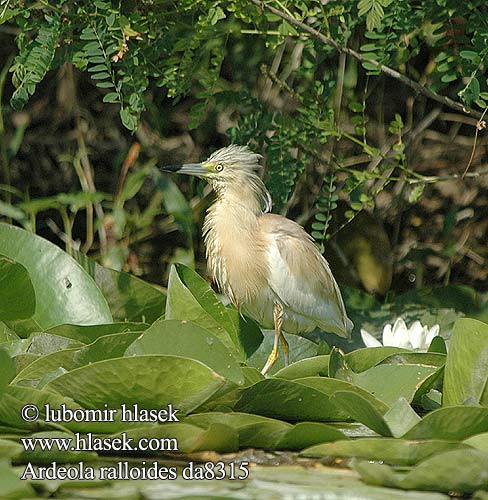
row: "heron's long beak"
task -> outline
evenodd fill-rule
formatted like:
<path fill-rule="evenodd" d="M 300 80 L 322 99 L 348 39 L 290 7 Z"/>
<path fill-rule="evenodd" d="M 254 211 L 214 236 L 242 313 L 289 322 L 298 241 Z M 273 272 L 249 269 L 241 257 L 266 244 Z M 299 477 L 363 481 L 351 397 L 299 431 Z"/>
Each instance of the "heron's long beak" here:
<path fill-rule="evenodd" d="M 201 163 L 196 163 L 194 164 L 173 165 L 161 167 L 162 171 L 174 172 L 191 175 L 202 177 L 208 174 L 208 168 L 203 167 Z"/>

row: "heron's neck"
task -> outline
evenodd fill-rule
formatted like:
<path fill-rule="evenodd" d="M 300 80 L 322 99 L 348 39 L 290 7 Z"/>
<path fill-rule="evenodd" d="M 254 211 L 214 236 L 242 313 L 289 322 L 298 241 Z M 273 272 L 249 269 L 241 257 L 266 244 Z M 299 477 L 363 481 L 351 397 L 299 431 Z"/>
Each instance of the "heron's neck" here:
<path fill-rule="evenodd" d="M 217 190 L 217 198 L 215 202 L 209 209 L 203 227 L 208 266 L 212 276 L 220 288 L 236 306 L 247 302 L 257 295 L 260 282 L 265 274 L 265 260 L 261 254 L 263 250 L 259 236 L 259 217 L 263 214 L 262 199 L 245 183 L 239 190 L 229 189 Z"/>

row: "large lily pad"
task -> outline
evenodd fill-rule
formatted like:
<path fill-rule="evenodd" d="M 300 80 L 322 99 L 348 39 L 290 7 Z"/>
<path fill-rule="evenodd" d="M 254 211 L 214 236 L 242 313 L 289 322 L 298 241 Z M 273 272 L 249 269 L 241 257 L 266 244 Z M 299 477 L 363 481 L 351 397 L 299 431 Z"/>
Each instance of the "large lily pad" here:
<path fill-rule="evenodd" d="M 461 406 L 439 408 L 429 413 L 417 424 L 403 436 L 407 439 L 433 439 L 462 440 L 470 436 L 488 431 L 488 408 Z"/>
<path fill-rule="evenodd" d="M 461 318 L 455 322 L 445 369 L 443 399 L 443 405 L 447 406 L 456 405 L 472 405 L 481 404 L 488 407 L 488 325 L 477 320 L 466 318 Z"/>
<path fill-rule="evenodd" d="M 382 364 L 357 374 L 350 370 L 339 370 L 334 376 L 348 381 L 366 390 L 390 406 L 394 404 L 400 397 L 404 397 L 408 402 L 412 401 L 418 389 L 425 380 L 436 371 L 436 367 L 432 366 L 393 364 Z"/>
<path fill-rule="evenodd" d="M 166 296 L 162 290 L 130 274 L 103 267 L 82 253 L 76 253 L 75 258 L 95 281 L 108 302 L 114 321 L 123 321 L 151 323 L 164 314 L 166 301 Z"/>
<path fill-rule="evenodd" d="M 300 378 L 316 376 L 321 376 L 325 377 L 328 376 L 329 355 L 321 355 L 308 358 L 306 358 L 290 364 L 290 365 L 281 369 L 275 373 L 275 377 L 291 380 Z"/>
<path fill-rule="evenodd" d="M 243 361 L 256 350 L 262 340 L 262 335 L 252 320 L 240 321 L 236 312 L 233 312 L 225 307 L 207 282 L 191 269 L 181 264 L 171 267 L 168 285 L 168 297 L 166 307 L 166 319 L 190 320 L 212 332 L 233 354 L 238 361 Z"/>
<path fill-rule="evenodd" d="M 241 448 L 249 447 L 275 450 L 299 450 L 316 443 L 341 439 L 348 439 L 342 432 L 329 425 L 316 422 L 303 422 L 293 425 L 279 420 L 246 413 L 227 413 L 214 412 L 192 415 L 186 418 L 185 422 L 204 427 L 216 423 L 220 423 L 237 430 L 239 434 L 239 443 Z"/>
<path fill-rule="evenodd" d="M 27 269 L 37 298 L 35 312 L 30 319 L 44 329 L 63 323 L 85 324 L 108 323 L 112 322 L 112 317 L 106 301 L 96 284 L 77 262 L 59 248 L 46 240 L 17 227 L 0 223 L 0 253 L 20 263 Z"/>
<path fill-rule="evenodd" d="M 405 474 L 397 473 L 389 466 L 382 464 L 367 462 L 357 462 L 353 468 L 360 473 L 363 480 L 370 484 L 413 490 L 425 490 L 447 492 L 455 492 L 459 494 L 472 493 L 478 489 L 482 490 L 488 488 L 488 453 L 474 449 L 458 449 L 436 454 L 421 462 Z"/>
<path fill-rule="evenodd" d="M 129 405 L 138 404 L 141 408 L 152 409 L 162 408 L 171 403 L 173 407 L 180 410 L 180 415 L 186 414 L 201 404 L 225 384 L 225 379 L 200 362 L 192 359 L 175 356 L 153 355 L 145 355 L 104 360 L 76 369 L 58 377 L 47 384 L 46 389 L 55 391 L 64 396 L 70 397 L 87 408 L 103 408 L 105 403 L 110 407 L 119 407 L 123 404 Z"/>
<path fill-rule="evenodd" d="M 244 382 L 242 371 L 232 354 L 213 333 L 190 321 L 170 320 L 158 320 L 139 337 L 127 350 L 126 355 L 165 354 L 186 357 L 198 360 L 207 365 L 228 380 L 240 385 Z"/>
<path fill-rule="evenodd" d="M 25 319 L 30 317 L 34 314 L 36 306 L 36 298 L 34 289 L 27 270 L 24 266 L 10 258 L 6 257 L 0 255 L 0 320 L 12 320 Z"/>
<path fill-rule="evenodd" d="M 79 325 L 67 324 L 59 325 L 48 330 L 45 333 L 56 335 L 76 340 L 85 344 L 90 344 L 100 337 L 107 335 L 126 332 L 142 332 L 150 326 L 144 323 L 122 322 L 103 324 L 91 325 Z"/>
<path fill-rule="evenodd" d="M 468 445 L 456 441 L 438 440 L 412 441 L 400 439 L 381 437 L 383 438 L 362 438 L 354 440 L 345 440 L 328 443 L 319 444 L 306 449 L 301 452 L 301 456 L 314 457 L 318 458 L 331 456 L 347 458 L 352 457 L 378 461 L 399 465 L 413 465 L 435 454 L 455 449 L 471 449 Z"/>
<path fill-rule="evenodd" d="M 311 386 L 296 382 L 283 379 L 266 379 L 244 390 L 235 407 L 236 410 L 284 420 L 297 421 L 309 420 L 316 421 L 329 421 L 345 419 L 346 415 L 337 406 L 331 402 L 330 398 L 326 393 Z"/>

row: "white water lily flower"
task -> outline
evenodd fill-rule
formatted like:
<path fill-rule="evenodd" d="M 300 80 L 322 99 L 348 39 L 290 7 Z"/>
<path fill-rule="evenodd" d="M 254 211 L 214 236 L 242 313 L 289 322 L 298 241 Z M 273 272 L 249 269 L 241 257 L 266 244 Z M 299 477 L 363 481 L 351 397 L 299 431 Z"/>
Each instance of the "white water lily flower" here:
<path fill-rule="evenodd" d="M 365 330 L 361 328 L 361 336 L 366 347 L 370 347 L 391 346 L 409 349 L 419 351 L 426 351 L 435 336 L 439 335 L 440 326 L 436 324 L 431 328 L 424 326 L 417 320 L 408 328 L 405 322 L 402 318 L 398 318 L 393 325 L 388 324 L 383 328 L 382 343 Z"/>

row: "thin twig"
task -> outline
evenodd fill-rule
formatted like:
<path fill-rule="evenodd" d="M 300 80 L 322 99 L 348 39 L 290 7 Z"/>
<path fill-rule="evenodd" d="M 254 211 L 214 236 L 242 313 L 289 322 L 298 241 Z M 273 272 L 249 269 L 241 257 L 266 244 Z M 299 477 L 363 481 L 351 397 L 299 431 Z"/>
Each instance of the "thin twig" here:
<path fill-rule="evenodd" d="M 463 173 L 462 179 L 466 176 L 466 175 L 474 157 L 478 136 L 479 131 L 480 131 L 486 128 L 486 122 L 483 120 L 484 116 L 488 110 L 488 106 L 483 112 L 479 120 L 476 125 L 476 128 L 474 140 L 470 157 L 467 165 Z"/>
<path fill-rule="evenodd" d="M 419 94 L 436 101 L 459 112 L 473 116 L 477 118 L 481 118 L 481 113 L 470 108 L 465 107 L 464 105 L 449 98 L 450 97 L 440 95 L 428 88 L 400 73 L 392 68 L 381 64 L 374 60 L 367 59 L 367 62 L 378 65 L 381 72 L 399 81 L 413 89 Z M 343 47 L 333 39 L 324 35 L 305 23 L 298 20 L 286 13 L 259 0 L 250 0 L 256 5 L 269 11 L 293 25 L 310 34 L 324 43 L 333 47 L 339 52 L 347 54 L 362 62 L 366 62 L 366 59 L 359 53 L 351 48 Z"/>
<path fill-rule="evenodd" d="M 115 196 L 115 205 L 117 205 L 126 178 L 129 170 L 134 164 L 139 156 L 140 150 L 140 145 L 137 141 L 131 145 L 131 146 L 127 155 L 124 161 L 118 181 Z"/>

